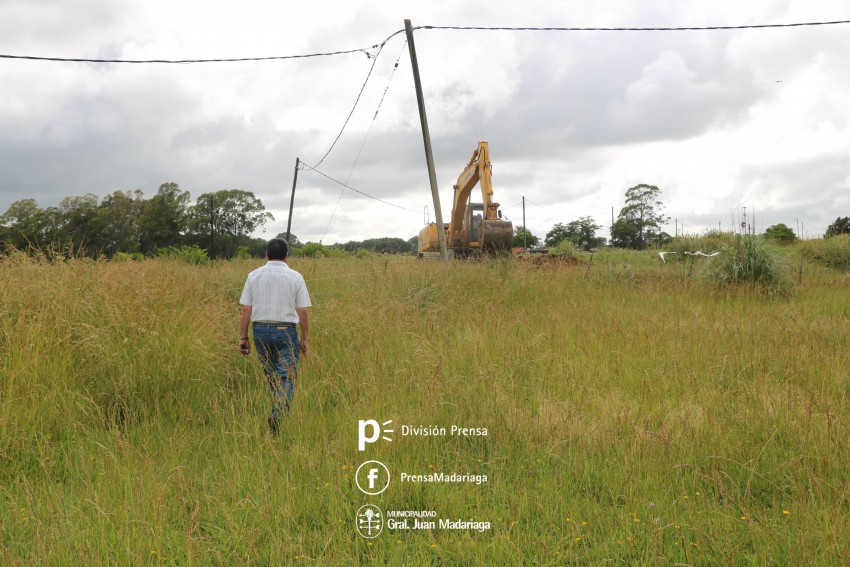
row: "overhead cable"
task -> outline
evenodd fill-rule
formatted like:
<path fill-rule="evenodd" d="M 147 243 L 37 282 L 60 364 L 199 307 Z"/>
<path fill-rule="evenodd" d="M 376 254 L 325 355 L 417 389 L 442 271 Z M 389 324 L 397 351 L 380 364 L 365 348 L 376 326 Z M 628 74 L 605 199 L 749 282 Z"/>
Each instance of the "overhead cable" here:
<path fill-rule="evenodd" d="M 370 51 L 382 48 L 390 39 L 404 32 L 404 30 L 398 30 L 390 35 L 382 42 L 367 48 L 359 48 L 336 51 L 289 55 L 228 58 L 182 59 L 111 59 L 58 57 L 23 55 L 16 55 L 0 54 L 0 59 L 10 59 L 52 62 L 89 63 L 116 64 L 181 64 L 226 63 L 255 62 L 300 59 L 335 56 L 361 52 L 371 57 Z"/>
<path fill-rule="evenodd" d="M 339 132 L 329 148 L 321 159 L 317 162 L 316 167 L 320 165 L 329 154 L 339 140 L 356 108 L 374 69 L 384 44 L 381 44 L 376 53 L 368 56 L 373 60 L 366 77 L 356 98 L 353 106 Z"/>
<path fill-rule="evenodd" d="M 850 20 L 804 22 L 781 24 L 766 24 L 666 27 L 499 27 L 477 26 L 435 26 L 431 25 L 415 26 L 413 30 L 423 29 L 432 30 L 481 31 L 520 31 L 593 32 L 635 32 L 706 31 L 785 28 L 841 25 L 850 24 Z M 233 58 L 183 59 L 115 59 L 79 58 L 0 54 L 0 59 L 24 60 L 52 62 L 123 64 L 187 64 L 249 62 L 283 60 L 336 56 L 360 52 L 368 54 L 370 49 L 374 50 L 382 46 L 395 36 L 406 31 L 402 29 L 393 33 L 380 43 L 367 48 L 362 48 L 305 54 Z"/>
<path fill-rule="evenodd" d="M 376 197 L 354 188 L 324 173 L 302 161 L 301 164 L 305 167 L 334 182 L 361 195 L 393 207 L 420 215 L 421 211 L 412 210 Z"/>
<path fill-rule="evenodd" d="M 413 29 L 444 30 L 469 31 L 549 31 L 572 32 L 595 32 L 599 31 L 626 32 L 636 31 L 641 32 L 668 31 L 705 31 L 730 30 L 780 28 L 802 27 L 850 24 L 850 20 L 841 20 L 837 21 L 809 22 L 782 24 L 762 24 L 714 26 L 664 27 L 500 27 L 478 26 L 419 26 Z"/>
<path fill-rule="evenodd" d="M 407 43 L 406 39 L 400 53 L 395 63 L 386 87 L 368 128 L 345 182 L 345 184 L 348 184 L 355 169 L 372 128 L 373 127 L 390 85 L 397 69 Z M 336 211 L 345 189 L 344 186 L 340 192 L 339 196 L 327 225 L 322 239 L 324 239 L 335 216 Z M 317 167 L 321 162 L 315 166 Z"/>

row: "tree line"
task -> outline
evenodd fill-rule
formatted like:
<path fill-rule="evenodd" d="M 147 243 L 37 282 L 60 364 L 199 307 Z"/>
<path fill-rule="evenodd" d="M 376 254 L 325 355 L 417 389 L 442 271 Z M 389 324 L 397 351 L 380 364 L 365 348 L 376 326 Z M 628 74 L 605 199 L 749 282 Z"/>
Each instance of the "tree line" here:
<path fill-rule="evenodd" d="M 64 198 L 57 207 L 40 208 L 34 198 L 15 201 L 0 218 L 0 246 L 21 249 L 56 250 L 77 255 L 114 257 L 118 253 L 154 256 L 178 247 L 196 247 L 207 252 L 208 258 L 231 258 L 238 255 L 262 257 L 266 241 L 249 236 L 275 219 L 253 193 L 237 189 L 224 190 L 201 194 L 193 205 L 189 192 L 180 189 L 177 183 L 163 183 L 152 198 L 146 199 L 141 190 L 117 191 L 101 199 L 92 194 Z M 626 191 L 626 204 L 612 229 L 611 242 L 615 247 L 642 248 L 670 236 L 659 229 L 666 218 L 660 214 L 659 188 L 648 185 L 639 185 Z M 408 239 L 385 237 L 347 242 L 326 247 L 314 242 L 301 243 L 296 235 L 289 235 L 289 242 L 294 252 L 309 255 L 323 254 L 328 247 L 353 252 L 365 250 L 381 253 L 414 253 L 417 249 L 417 236 Z M 544 243 L 551 248 L 567 240 L 579 249 L 588 250 L 606 245 L 606 238 L 595 235 L 601 227 L 589 216 L 566 223 L 557 223 L 546 235 Z M 537 246 L 541 240 L 522 226 L 517 226 L 513 246 Z"/>
<path fill-rule="evenodd" d="M 182 191 L 177 183 L 163 183 L 152 198 L 146 199 L 141 190 L 116 191 L 100 200 L 93 194 L 65 198 L 55 207 L 40 208 L 35 200 L 30 198 L 16 201 L 0 217 L 0 242 L 4 247 L 59 251 L 76 255 L 111 257 L 119 253 L 153 256 L 170 247 L 195 246 L 204 249 L 212 259 L 233 257 L 241 247 L 250 250 L 264 250 L 265 240 L 250 238 L 252 233 L 275 219 L 252 192 L 236 189 L 201 194 L 193 205 L 188 191 Z"/>
<path fill-rule="evenodd" d="M 34 249 L 78 255 L 111 257 L 119 253 L 155 256 L 179 247 L 195 247 L 206 252 L 210 259 L 244 256 L 263 257 L 267 240 L 250 237 L 253 233 L 275 219 L 252 192 L 236 189 L 201 194 L 193 205 L 189 192 L 181 190 L 175 182 L 161 184 L 156 195 L 147 200 L 141 190 L 117 191 L 101 199 L 92 194 L 64 198 L 57 207 L 40 208 L 35 200 L 30 198 L 16 201 L 0 217 L 0 248 Z M 640 183 L 626 191 L 624 205 L 610 230 L 610 240 L 595 235 L 603 227 L 587 216 L 565 223 L 557 223 L 545 236 L 542 243 L 551 248 L 567 241 L 580 250 L 591 250 L 608 244 L 620 248 L 643 249 L 668 242 L 672 237 L 661 228 L 670 219 L 664 215 L 659 187 Z M 336 244 L 331 247 L 349 252 L 365 250 L 381 253 L 416 253 L 417 236 L 408 239 L 385 237 Z M 542 241 L 523 226 L 516 226 L 513 242 L 514 247 L 536 247 Z M 289 242 L 294 252 L 309 255 L 321 254 L 326 248 L 316 242 L 301 243 L 296 235 L 289 235 Z M 790 228 L 780 224 L 767 228 L 764 237 L 787 242 L 795 240 L 796 236 Z M 827 228 L 825 237 L 850 233 L 850 217 L 840 217 Z"/>
<path fill-rule="evenodd" d="M 661 228 L 670 220 L 663 213 L 664 206 L 660 199 L 661 190 L 655 185 L 640 184 L 628 189 L 625 194 L 625 204 L 610 229 L 610 241 L 603 237 L 597 237 L 595 233 L 603 227 L 587 216 L 567 223 L 558 223 L 545 235 L 544 244 L 549 247 L 555 247 L 564 242 L 569 242 L 579 250 L 591 250 L 602 246 L 609 242 L 614 247 L 632 249 L 644 249 L 665 244 L 673 238 Z M 769 227 L 764 232 L 763 237 L 780 243 L 792 243 L 798 238 L 792 229 L 780 223 Z M 517 226 L 514 241 L 514 247 L 526 246 L 533 247 L 540 243 L 540 239 L 533 235 L 523 226 Z M 827 227 L 824 238 L 850 233 L 850 217 L 839 217 Z"/>
<path fill-rule="evenodd" d="M 611 229 L 610 245 L 620 248 L 644 249 L 652 245 L 667 241 L 672 237 L 660 228 L 670 219 L 662 214 L 663 204 L 659 199 L 660 189 L 653 185 L 641 184 L 626 190 L 625 203 Z M 596 232 L 603 227 L 595 222 L 592 217 L 585 216 L 567 223 L 558 223 L 545 235 L 544 244 L 549 248 L 555 247 L 564 242 L 569 242 L 578 249 L 587 251 L 606 245 L 609 241 L 604 237 L 596 236 Z M 515 231 L 514 247 L 534 247 L 540 243 L 540 239 L 532 234 L 523 226 L 518 226 Z"/>

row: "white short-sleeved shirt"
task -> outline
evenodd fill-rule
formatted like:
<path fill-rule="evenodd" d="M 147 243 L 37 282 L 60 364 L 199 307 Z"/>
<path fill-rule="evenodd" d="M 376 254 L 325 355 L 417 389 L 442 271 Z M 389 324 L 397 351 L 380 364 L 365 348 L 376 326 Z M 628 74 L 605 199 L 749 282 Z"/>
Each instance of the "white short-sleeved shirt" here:
<path fill-rule="evenodd" d="M 269 260 L 265 265 L 249 273 L 240 298 L 240 304 L 252 307 L 251 322 L 282 322 L 299 323 L 299 318 L 295 309 L 310 307 L 311 303 L 305 282 L 301 274 L 291 269 L 285 262 L 276 260 Z"/>

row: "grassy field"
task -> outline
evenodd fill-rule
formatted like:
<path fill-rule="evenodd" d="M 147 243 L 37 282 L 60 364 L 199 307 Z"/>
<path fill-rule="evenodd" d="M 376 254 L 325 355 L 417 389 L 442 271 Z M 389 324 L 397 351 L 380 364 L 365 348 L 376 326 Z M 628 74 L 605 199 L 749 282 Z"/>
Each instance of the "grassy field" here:
<path fill-rule="evenodd" d="M 390 257 L 295 260 L 311 291 L 311 353 L 303 362 L 292 415 L 277 438 L 267 432 L 268 395 L 256 358 L 238 355 L 238 299 L 245 276 L 261 262 L 237 261 L 195 267 L 173 260 L 114 263 L 79 260 L 58 264 L 37 263 L 17 254 L 0 262 L 0 560 L 3 565 L 603 565 L 837 565 L 850 563 L 850 403 L 850 279 L 843 273 L 802 263 L 788 297 L 772 298 L 745 288 L 715 289 L 700 282 L 689 263 L 662 263 L 650 252 L 595 255 L 592 264 L 536 266 L 517 261 L 442 264 Z M 370 540 L 357 535 L 355 513 L 367 502 L 386 510 L 436 510 L 438 517 L 489 521 L 490 530 L 389 530 Z M 393 483 L 379 496 L 366 496 L 355 486 L 355 469 L 367 459 L 379 459 L 393 471 Z M 397 482 L 400 471 L 487 474 L 487 483 L 435 485 Z M 402 437 L 400 424 L 487 427 L 487 437 Z M 394 420 L 395 438 L 357 451 L 360 419 Z"/>

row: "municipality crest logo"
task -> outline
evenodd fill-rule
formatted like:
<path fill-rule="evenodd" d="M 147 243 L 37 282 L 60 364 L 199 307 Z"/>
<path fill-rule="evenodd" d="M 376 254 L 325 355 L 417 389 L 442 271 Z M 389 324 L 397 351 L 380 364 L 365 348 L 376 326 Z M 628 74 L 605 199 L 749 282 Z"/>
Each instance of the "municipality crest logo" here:
<path fill-rule="evenodd" d="M 357 530 L 360 535 L 365 538 L 370 539 L 377 537 L 381 533 L 384 524 L 382 511 L 376 506 L 367 504 L 363 506 L 357 511 L 356 520 Z"/>

